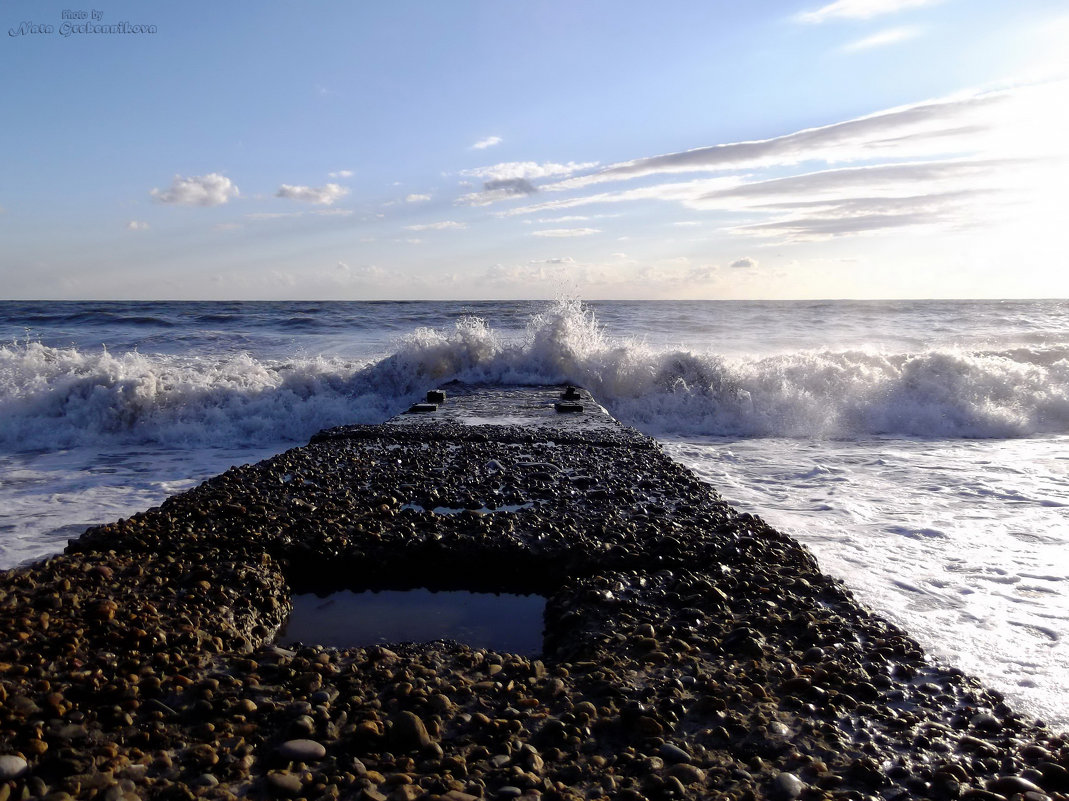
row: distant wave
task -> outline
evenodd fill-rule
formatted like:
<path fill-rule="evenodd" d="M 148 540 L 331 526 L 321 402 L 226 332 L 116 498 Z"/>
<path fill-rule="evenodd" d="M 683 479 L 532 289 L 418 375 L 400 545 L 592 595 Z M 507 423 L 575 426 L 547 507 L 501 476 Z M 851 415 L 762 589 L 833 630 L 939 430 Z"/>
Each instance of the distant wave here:
<path fill-rule="evenodd" d="M 618 418 L 652 434 L 692 434 L 755 437 L 855 437 L 881 434 L 941 438 L 998 438 L 1069 432 L 1069 348 L 1051 346 L 980 351 L 950 349 L 894 354 L 864 350 L 806 351 L 751 358 L 724 359 L 713 353 L 667 349 L 606 337 L 591 311 L 577 301 L 565 301 L 532 318 L 521 341 L 502 337 L 479 318 L 464 318 L 449 329 L 418 328 L 403 338 L 388 357 L 372 364 L 322 357 L 274 361 L 243 355 L 214 359 L 54 348 L 31 342 L 0 347 L 0 444 L 21 449 L 68 447 L 106 439 L 196 445 L 302 441 L 322 427 L 355 422 L 377 422 L 401 410 L 426 389 L 451 379 L 506 383 L 577 383 L 591 390 Z"/>

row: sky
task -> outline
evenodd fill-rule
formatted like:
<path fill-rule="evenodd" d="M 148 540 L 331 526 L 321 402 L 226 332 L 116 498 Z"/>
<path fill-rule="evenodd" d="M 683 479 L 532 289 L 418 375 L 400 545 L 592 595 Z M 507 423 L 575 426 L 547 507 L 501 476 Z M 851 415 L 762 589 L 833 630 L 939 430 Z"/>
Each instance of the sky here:
<path fill-rule="evenodd" d="M 780 298 L 1069 297 L 1069 9 L 1063 0 L 705 0 L 656 3 L 625 0 L 427 0 L 284 2 L 54 4 L 37 0 L 0 5 L 0 299 L 249 299 Z"/>

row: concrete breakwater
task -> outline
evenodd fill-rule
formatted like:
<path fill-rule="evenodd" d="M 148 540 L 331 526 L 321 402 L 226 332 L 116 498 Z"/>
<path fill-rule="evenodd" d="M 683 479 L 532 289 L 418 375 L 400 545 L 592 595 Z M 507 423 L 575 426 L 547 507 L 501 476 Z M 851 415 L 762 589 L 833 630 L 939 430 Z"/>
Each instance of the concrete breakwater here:
<path fill-rule="evenodd" d="M 807 550 L 755 517 L 737 513 L 647 438 L 609 418 L 584 391 L 559 413 L 560 388 L 448 387 L 444 404 L 382 424 L 322 431 L 308 446 L 229 471 L 130 519 L 91 529 L 58 557 L 0 575 L 0 799 L 137 798 L 477 799 L 876 798 L 1060 799 L 1069 793 L 1069 748 L 1065 736 L 1014 713 L 998 695 L 956 670 L 930 664 L 910 637 L 857 604 L 841 584 L 823 575 Z M 415 588 L 539 594 L 547 598 L 541 658 L 498 652 L 450 641 L 328 649 L 310 642 L 286 647 L 274 641 L 297 592 Z"/>

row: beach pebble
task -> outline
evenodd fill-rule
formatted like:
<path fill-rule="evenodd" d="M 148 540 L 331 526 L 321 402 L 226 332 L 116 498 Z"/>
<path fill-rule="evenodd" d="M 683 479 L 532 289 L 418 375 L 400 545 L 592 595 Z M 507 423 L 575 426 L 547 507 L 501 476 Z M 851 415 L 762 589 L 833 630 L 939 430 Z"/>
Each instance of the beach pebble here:
<path fill-rule="evenodd" d="M 991 791 L 1009 797 L 1015 794 L 1031 792 L 1043 792 L 1042 788 L 1030 781 L 1020 776 L 1002 776 L 991 780 L 986 783 L 986 788 Z"/>
<path fill-rule="evenodd" d="M 279 747 L 278 752 L 284 759 L 306 762 L 322 759 L 326 754 L 326 748 L 321 744 L 313 740 L 300 738 L 287 741 Z"/>
<path fill-rule="evenodd" d="M 390 738 L 394 748 L 401 752 L 408 752 L 421 749 L 431 744 L 431 739 L 421 718 L 409 711 L 402 711 L 394 719 L 390 734 Z"/>
<path fill-rule="evenodd" d="M 677 779 L 684 785 L 699 783 L 705 782 L 705 773 L 698 767 L 688 764 L 681 763 L 673 766 L 669 769 L 668 775 Z"/>
<path fill-rule="evenodd" d="M 988 713 L 979 713 L 972 717 L 970 723 L 973 728 L 979 729 L 985 731 L 998 731 L 1002 726 L 1001 722 L 995 717 Z"/>
<path fill-rule="evenodd" d="M 280 793 L 288 795 L 297 795 L 301 790 L 302 784 L 299 776 L 295 774 L 286 772 L 272 772 L 267 775 L 267 784 L 274 790 Z"/>
<path fill-rule="evenodd" d="M 773 795 L 782 799 L 791 799 L 799 797 L 805 788 L 804 784 L 795 774 L 785 772 L 779 773 L 773 781 L 772 790 Z"/>
<path fill-rule="evenodd" d="M 2 755 L 0 758 L 0 780 L 5 780 L 16 779 L 25 773 L 28 768 L 28 763 L 23 757 L 15 755 Z"/>
<path fill-rule="evenodd" d="M 659 749 L 658 753 L 662 758 L 671 763 L 682 763 L 689 762 L 691 758 L 690 754 L 677 746 L 670 743 L 665 743 Z"/>

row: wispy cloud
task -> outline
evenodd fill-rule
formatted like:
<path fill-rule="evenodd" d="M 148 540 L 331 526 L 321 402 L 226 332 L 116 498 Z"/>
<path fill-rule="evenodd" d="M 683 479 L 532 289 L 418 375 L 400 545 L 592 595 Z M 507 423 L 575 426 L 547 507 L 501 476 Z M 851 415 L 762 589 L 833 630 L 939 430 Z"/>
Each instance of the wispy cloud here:
<path fill-rule="evenodd" d="M 350 209 L 327 208 L 310 211 L 276 212 L 263 212 L 249 213 L 245 215 L 245 219 L 254 220 L 294 219 L 309 216 L 329 217 L 342 216 L 351 216 L 354 212 Z"/>
<path fill-rule="evenodd" d="M 408 203 L 417 203 L 429 201 L 431 199 L 431 195 L 426 194 L 413 193 L 406 196 L 405 201 Z"/>
<path fill-rule="evenodd" d="M 335 268 L 334 278 L 342 282 L 356 281 L 361 282 L 377 283 L 388 277 L 387 271 L 375 264 L 368 264 L 352 266 L 344 261 L 339 261 Z"/>
<path fill-rule="evenodd" d="M 343 179 L 351 177 L 355 174 L 352 170 L 344 169 L 328 173 L 328 177 L 335 179 Z"/>
<path fill-rule="evenodd" d="M 990 126 L 1009 97 L 1006 93 L 994 92 L 953 98 L 900 107 L 866 116 L 768 139 L 720 144 L 614 164 L 588 175 L 570 178 L 541 187 L 546 191 L 570 190 L 593 184 L 667 173 L 723 171 L 778 166 L 792 166 L 805 161 L 819 160 L 831 163 L 880 158 L 909 158 L 936 152 L 949 153 L 972 150 L 974 136 L 980 128 Z"/>
<path fill-rule="evenodd" d="M 210 173 L 206 175 L 186 177 L 175 175 L 170 188 L 165 190 L 155 188 L 149 193 L 161 203 L 179 205 L 212 206 L 224 204 L 240 194 L 238 188 L 229 178 L 217 173 Z"/>
<path fill-rule="evenodd" d="M 321 187 L 317 187 L 283 184 L 276 193 L 276 197 L 323 205 L 330 205 L 339 199 L 349 194 L 350 190 L 335 183 L 328 183 Z"/>
<path fill-rule="evenodd" d="M 416 231 L 439 230 L 464 229 L 468 227 L 462 222 L 450 220 L 446 220 L 432 223 L 418 224 L 405 226 L 407 230 Z"/>
<path fill-rule="evenodd" d="M 993 92 L 965 94 L 907 106 L 763 140 L 725 143 L 619 163 L 589 174 L 568 177 L 539 187 L 540 202 L 527 202 L 496 213 L 500 218 L 529 214 L 532 221 L 550 220 L 548 215 L 585 206 L 656 201 L 674 203 L 688 211 L 677 223 L 695 223 L 694 211 L 710 214 L 702 223 L 704 231 L 796 241 L 926 228 L 959 231 L 998 226 L 1060 196 L 1056 178 L 1069 165 L 1069 132 L 1057 101 L 1065 92 L 1065 82 L 1049 81 Z M 687 172 L 723 174 L 677 181 L 664 178 Z M 552 227 L 549 231 L 593 231 Z M 612 181 L 623 188 L 601 189 Z"/>
<path fill-rule="evenodd" d="M 799 22 L 817 24 L 836 19 L 867 19 L 877 16 L 899 12 L 904 10 L 938 3 L 943 0 L 837 0 L 815 10 L 798 14 L 795 18 Z"/>
<path fill-rule="evenodd" d="M 508 217 L 533 213 L 552 212 L 593 204 L 629 202 L 649 200 L 678 201 L 682 202 L 695 199 L 710 191 L 737 186 L 745 182 L 742 177 L 724 176 L 669 183 L 665 183 L 631 189 L 558 199 L 519 207 L 501 212 L 500 216 Z"/>
<path fill-rule="evenodd" d="M 474 143 L 471 147 L 471 149 L 478 150 L 483 150 L 498 145 L 503 141 L 501 137 L 497 136 L 489 136 Z"/>
<path fill-rule="evenodd" d="M 844 45 L 841 49 L 845 52 L 854 52 L 866 50 L 898 43 L 915 38 L 921 34 L 922 29 L 916 26 L 887 29 Z"/>
<path fill-rule="evenodd" d="M 466 205 L 481 206 L 512 198 L 535 194 L 539 188 L 532 182 L 541 178 L 565 176 L 597 166 L 597 162 L 578 163 L 570 162 L 564 164 L 552 162 L 505 162 L 494 165 L 460 171 L 465 178 L 483 178 L 483 191 L 468 193 L 460 197 L 457 202 Z"/>
<path fill-rule="evenodd" d="M 126 228 L 131 231 L 139 231 L 148 230 L 150 227 L 147 222 L 136 220 L 132 220 L 127 223 Z"/>
<path fill-rule="evenodd" d="M 540 163 L 529 161 L 524 162 L 504 162 L 489 166 L 464 170 L 460 172 L 461 176 L 479 178 L 486 180 L 502 180 L 519 179 L 532 180 L 548 177 L 568 175 L 597 166 L 597 162 L 578 163 L 574 162 L 563 163 L 547 162 Z"/>
<path fill-rule="evenodd" d="M 601 229 L 591 228 L 559 228 L 555 229 L 543 229 L 530 232 L 535 236 L 551 238 L 566 238 L 587 236 L 601 232 Z"/>

